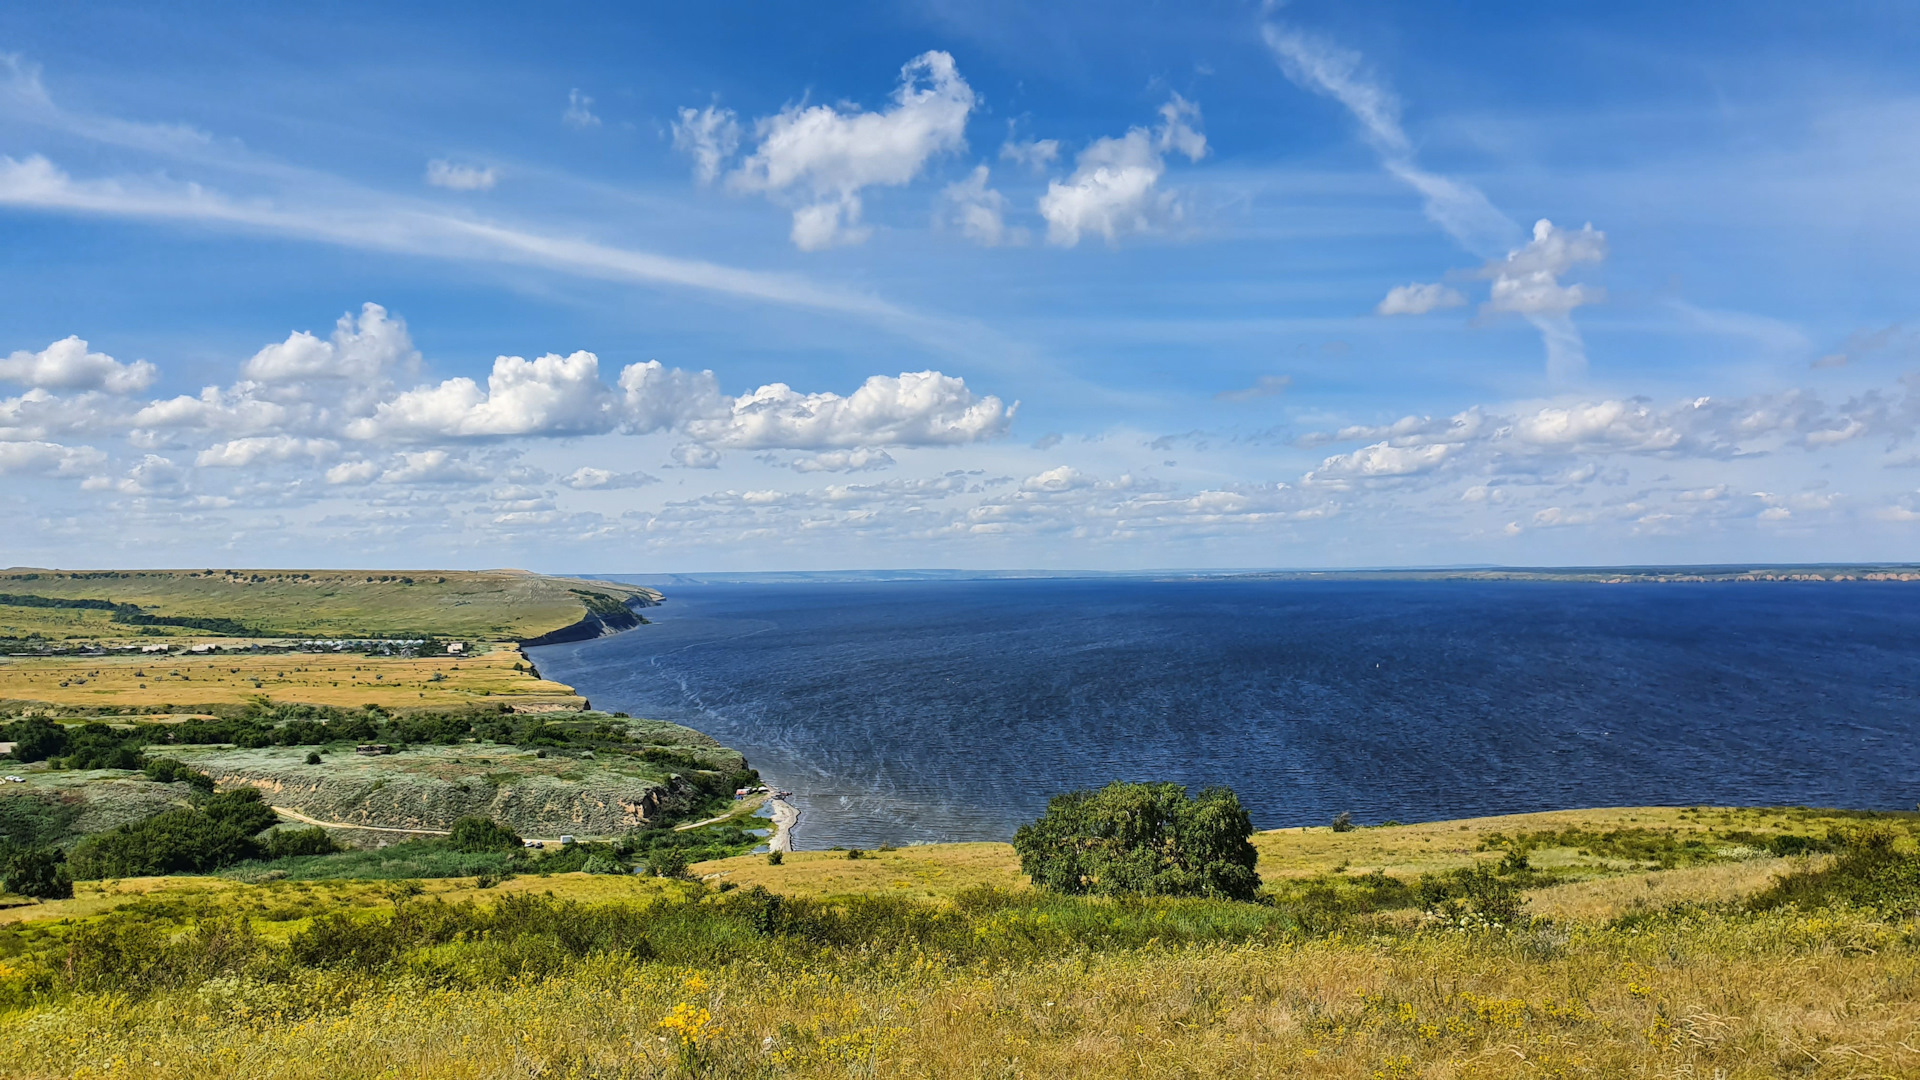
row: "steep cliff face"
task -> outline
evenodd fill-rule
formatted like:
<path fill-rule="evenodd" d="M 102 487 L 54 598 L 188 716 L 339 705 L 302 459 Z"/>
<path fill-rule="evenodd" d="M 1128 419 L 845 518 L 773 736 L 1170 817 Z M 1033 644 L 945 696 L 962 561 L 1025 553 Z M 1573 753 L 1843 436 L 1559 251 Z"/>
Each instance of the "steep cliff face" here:
<path fill-rule="evenodd" d="M 566 756 L 539 758 L 511 747 L 421 747 L 391 756 L 332 760 L 317 766 L 304 764 L 305 749 L 214 750 L 181 754 L 183 760 L 211 775 L 222 788 L 250 786 L 260 789 L 268 802 L 321 822 L 384 829 L 445 831 L 462 816 L 479 815 L 503 822 L 525 837 L 608 836 L 648 826 L 693 809 L 702 795 L 689 778 L 673 770 Z"/>
<path fill-rule="evenodd" d="M 587 606 L 586 616 L 575 623 L 536 637 L 523 640 L 522 646 L 548 645 L 588 640 L 635 628 L 647 621 L 637 613 L 645 607 L 654 606 L 659 602 L 651 596 L 639 595 L 622 598 L 586 590 L 573 590 Z"/>
<path fill-rule="evenodd" d="M 478 815 L 492 818 L 529 837 L 613 835 L 650 824 L 687 801 L 686 785 L 670 780 L 662 783 L 612 776 L 573 781 L 538 776 L 509 780 L 475 777 L 454 781 L 419 775 L 371 780 L 359 777 L 308 777 L 255 769 L 212 770 L 220 787 L 252 786 L 260 789 L 272 805 L 285 807 L 320 821 L 392 829 L 444 832 L 460 817 Z"/>

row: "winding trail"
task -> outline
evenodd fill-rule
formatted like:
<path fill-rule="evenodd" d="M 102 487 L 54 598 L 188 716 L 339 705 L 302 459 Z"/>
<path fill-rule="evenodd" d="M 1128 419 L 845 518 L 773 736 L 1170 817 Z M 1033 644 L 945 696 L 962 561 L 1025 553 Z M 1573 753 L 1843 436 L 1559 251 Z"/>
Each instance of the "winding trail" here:
<path fill-rule="evenodd" d="M 308 825 L 332 828 L 348 829 L 420 835 L 445 836 L 451 834 L 446 830 L 418 829 L 375 826 L 362 824 L 325 821 L 313 818 L 290 808 L 281 806 L 270 806 L 276 813 Z"/>
<path fill-rule="evenodd" d="M 270 806 L 276 813 L 308 825 L 349 830 L 357 830 L 404 834 L 412 836 L 449 836 L 451 831 L 443 830 L 387 827 L 319 820 L 287 807 Z M 523 838 L 528 842 L 544 845 L 562 843 L 558 838 L 530 838 Z"/>
<path fill-rule="evenodd" d="M 760 807 L 767 797 L 763 795 L 744 800 L 739 805 L 721 815 L 698 821 L 691 822 L 674 826 L 674 831 L 685 831 L 702 826 L 726 821 L 733 818 L 749 816 Z"/>

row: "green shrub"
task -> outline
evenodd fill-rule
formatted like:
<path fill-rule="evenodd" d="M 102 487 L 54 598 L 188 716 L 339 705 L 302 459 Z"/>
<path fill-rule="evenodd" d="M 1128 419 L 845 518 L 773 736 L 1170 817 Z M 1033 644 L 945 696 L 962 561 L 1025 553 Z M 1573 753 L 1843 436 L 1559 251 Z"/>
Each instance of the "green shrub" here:
<path fill-rule="evenodd" d="M 407 880 L 472 877 L 485 873 L 506 876 L 523 860 L 520 851 L 461 852 L 453 849 L 443 838 L 409 840 L 373 850 L 344 850 L 331 855 L 289 857 L 259 867 L 285 873 L 287 880 L 304 881 L 335 880 Z"/>
<path fill-rule="evenodd" d="M 0 890 L 42 900 L 71 898 L 73 894 L 72 880 L 67 867 L 65 854 L 56 848 L 44 847 L 31 847 L 14 849 L 0 866 Z"/>
<path fill-rule="evenodd" d="M 1513 875 L 1502 875 L 1501 868 L 1478 864 L 1450 871 L 1422 875 L 1414 890 L 1422 907 L 1431 913 L 1457 920 L 1470 913 L 1499 926 L 1511 926 L 1520 921 L 1523 898 L 1520 884 Z"/>
<path fill-rule="evenodd" d="M 265 857 L 270 860 L 292 857 L 334 854 L 342 849 L 323 827 L 315 826 L 304 829 L 278 829 L 269 834 L 265 850 Z"/>
<path fill-rule="evenodd" d="M 214 788 L 214 782 L 211 777 L 175 759 L 161 758 L 147 760 L 142 769 L 147 779 L 160 783 L 185 782 L 202 794 L 211 794 Z"/>
<path fill-rule="evenodd" d="M 1259 886 L 1249 816 L 1231 789 L 1210 787 L 1191 799 L 1183 786 L 1170 783 L 1142 784 L 1116 782 L 1096 792 L 1077 791 L 1052 798 L 1042 818 L 1017 830 L 1013 842 L 1024 872 L 1042 889 L 1071 894 L 1200 896 L 1252 901 Z"/>
<path fill-rule="evenodd" d="M 647 857 L 647 868 L 656 876 L 668 878 L 676 878 L 685 876 L 689 864 L 684 850 L 677 847 L 661 847 L 650 851 Z"/>
<path fill-rule="evenodd" d="M 587 857 L 582 864 L 581 870 L 586 873 L 593 874 L 620 874 L 625 873 L 625 868 L 608 852 L 595 852 Z"/>
<path fill-rule="evenodd" d="M 1332 831 L 1339 833 L 1351 831 L 1355 828 L 1351 813 L 1343 811 L 1335 816 L 1332 820 Z"/>
<path fill-rule="evenodd" d="M 783 864 L 783 852 L 779 850 L 770 850 L 767 854 L 767 863 L 772 866 L 778 866 Z"/>
<path fill-rule="evenodd" d="M 446 842 L 456 851 L 471 853 L 515 850 L 524 847 L 524 841 L 508 827 L 483 816 L 471 816 L 458 819 L 453 824 Z"/>
<path fill-rule="evenodd" d="M 212 819 L 235 828 L 247 835 L 252 836 L 278 823 L 278 818 L 270 806 L 266 804 L 260 790 L 250 787 L 243 787 L 201 798 L 197 804 L 199 809 Z"/>
<path fill-rule="evenodd" d="M 389 911 L 318 911 L 283 947 L 255 937 L 244 915 L 223 916 L 216 902 L 151 897 L 47 936 L 29 937 L 0 930 L 9 964 L 36 972 L 47 992 L 97 991 L 135 995 L 185 989 L 236 975 L 255 987 L 277 982 L 297 991 L 318 968 L 400 979 L 408 988 L 495 985 L 565 975 L 586 957 L 618 956 L 673 965 L 747 963 L 818 965 L 828 950 L 862 958 L 942 956 L 960 963 L 992 963 L 1209 942 L 1242 943 L 1279 940 L 1292 936 L 1290 916 L 1272 907 L 1200 899 L 1128 898 L 1117 901 L 984 889 L 966 890 L 946 904 L 891 896 L 790 898 L 754 886 L 722 893 L 686 883 L 663 890 L 648 903 L 581 904 L 525 892 L 496 896 L 491 905 L 453 904 L 395 889 Z"/>
<path fill-rule="evenodd" d="M 1807 908 L 1843 904 L 1871 908 L 1891 914 L 1920 913 L 1920 854 L 1912 848 L 1912 840 L 1884 827 L 1868 826 L 1839 836 L 1840 852 L 1825 868 L 1794 871 L 1779 877 L 1770 888 L 1751 899 L 1750 906 L 1756 910 L 1769 910 L 1791 903 Z"/>
<path fill-rule="evenodd" d="M 762 842 L 763 838 L 736 823 L 722 823 L 684 830 L 661 827 L 633 831 L 614 843 L 615 853 L 624 858 L 638 858 L 645 862 L 649 853 L 665 847 L 680 848 L 689 863 L 743 854 Z"/>

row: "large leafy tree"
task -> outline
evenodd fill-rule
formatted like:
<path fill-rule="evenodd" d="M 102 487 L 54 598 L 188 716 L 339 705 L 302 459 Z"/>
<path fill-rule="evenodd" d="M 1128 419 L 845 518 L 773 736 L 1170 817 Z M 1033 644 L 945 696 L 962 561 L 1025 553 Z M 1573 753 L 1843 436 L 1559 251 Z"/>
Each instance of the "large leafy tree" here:
<path fill-rule="evenodd" d="M 1024 870 L 1038 887 L 1069 894 L 1197 896 L 1252 900 L 1259 886 L 1249 815 L 1231 789 L 1211 787 L 1190 798 L 1185 787 L 1171 783 L 1114 783 L 1097 791 L 1076 791 L 1051 798 L 1045 815 L 1015 832 L 1014 845 Z"/>

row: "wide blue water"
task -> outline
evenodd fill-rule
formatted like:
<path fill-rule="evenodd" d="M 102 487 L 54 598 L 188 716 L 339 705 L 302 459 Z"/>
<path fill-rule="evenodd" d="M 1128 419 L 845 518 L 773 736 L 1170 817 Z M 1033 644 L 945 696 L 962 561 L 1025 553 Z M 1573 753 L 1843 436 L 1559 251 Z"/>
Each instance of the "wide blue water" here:
<path fill-rule="evenodd" d="M 1118 778 L 1232 786 L 1262 827 L 1323 823 L 1345 810 L 1362 822 L 1407 821 L 1580 806 L 1719 803 L 1911 808 L 1920 797 L 1920 587 L 1869 583 L 1615 585 L 1439 582 L 1023 580 L 848 584 L 674 585 L 649 626 L 610 638 L 534 650 L 543 674 L 573 684 L 599 708 L 683 722 L 743 751 L 770 781 L 797 792 L 800 847 L 1006 838 L 1054 793 Z"/>

